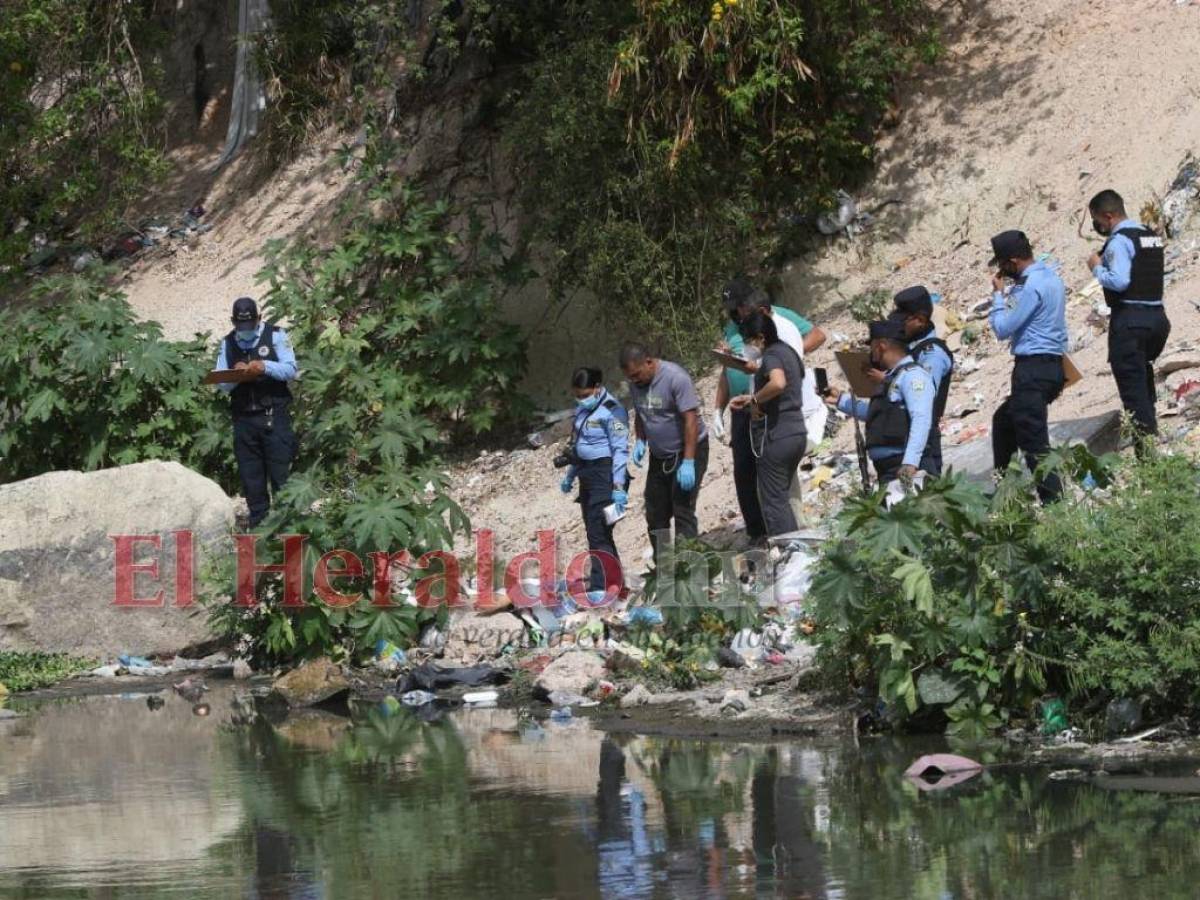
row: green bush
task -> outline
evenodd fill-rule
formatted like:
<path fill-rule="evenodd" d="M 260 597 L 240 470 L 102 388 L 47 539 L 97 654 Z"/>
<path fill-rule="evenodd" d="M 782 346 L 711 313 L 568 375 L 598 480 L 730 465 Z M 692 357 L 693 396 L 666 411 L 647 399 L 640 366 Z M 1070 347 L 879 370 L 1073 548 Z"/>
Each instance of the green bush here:
<path fill-rule="evenodd" d="M 1055 452 L 1045 462 L 1079 480 L 1091 474 L 1099 489 L 1071 493 L 1045 513 L 1030 497 L 1030 477 L 1011 469 L 992 497 L 953 474 L 927 484 L 922 492 L 885 511 L 875 498 L 850 500 L 840 516 L 838 536 L 827 545 L 812 585 L 822 663 L 833 682 L 876 689 L 898 723 L 914 717 L 916 726 L 947 720 L 949 733 L 978 738 L 1011 718 L 1031 715 L 1036 699 L 1048 692 L 1060 693 L 1078 710 L 1113 697 L 1145 695 L 1163 715 L 1184 710 L 1196 702 L 1200 658 L 1199 601 L 1196 596 L 1200 558 L 1200 469 L 1186 457 L 1149 454 L 1145 460 L 1117 463 L 1077 447 Z"/>
<path fill-rule="evenodd" d="M 164 342 L 158 324 L 136 320 L 123 295 L 104 285 L 100 272 L 94 278 L 47 278 L 38 287 L 41 302 L 12 313 L 0 340 L 0 482 L 28 478 L 50 470 L 75 469 L 90 470 L 150 459 L 178 460 L 231 488 L 235 482 L 226 402 L 199 384 L 214 358 L 205 335 L 188 342 Z"/>
<path fill-rule="evenodd" d="M 1075 694 L 1099 692 L 1119 696 L 1147 695 L 1162 709 L 1176 710 L 1193 707 L 1200 698 L 1200 471 L 1188 457 L 1150 454 L 1142 463 L 1125 468 L 1110 497 L 1066 505 L 1039 523 L 1035 540 L 1052 552 L 1054 564 L 1049 574 L 1047 598 L 1060 617 L 1063 649 Z"/>
<path fill-rule="evenodd" d="M 48 687 L 95 667 L 96 661 L 63 654 L 52 654 L 28 652 L 0 651 L 0 684 L 10 692 L 28 691 Z M 4 692 L 0 690 L 0 706 L 4 701 Z"/>

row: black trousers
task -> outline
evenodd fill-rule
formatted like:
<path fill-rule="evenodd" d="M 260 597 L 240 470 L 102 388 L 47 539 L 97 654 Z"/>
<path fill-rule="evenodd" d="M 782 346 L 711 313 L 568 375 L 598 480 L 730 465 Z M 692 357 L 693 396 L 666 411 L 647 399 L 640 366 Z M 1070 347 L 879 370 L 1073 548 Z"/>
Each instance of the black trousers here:
<path fill-rule="evenodd" d="M 1153 363 L 1162 352 L 1171 330 L 1170 323 L 1162 307 L 1145 307 L 1130 305 L 1118 305 L 1111 313 L 1108 341 L 1108 359 L 1123 407 L 1128 411 L 1138 432 L 1142 435 L 1156 435 L 1157 431 L 1155 403 L 1157 398 L 1153 368 Z"/>
<path fill-rule="evenodd" d="M 936 419 L 932 423 L 929 437 L 919 467 L 930 476 L 935 477 L 940 476 L 943 468 L 941 434 L 938 426 L 940 421 Z"/>
<path fill-rule="evenodd" d="M 270 491 L 277 491 L 286 483 L 295 454 L 297 444 L 291 421 L 290 411 L 287 406 L 280 406 L 268 413 L 238 416 L 234 417 L 234 448 L 244 495 L 248 505 L 250 527 L 256 527 L 267 515 L 270 508 Z"/>
<path fill-rule="evenodd" d="M 761 446 L 761 456 L 757 461 L 757 475 L 759 499 L 768 535 L 773 536 L 795 531 L 798 525 L 790 503 L 790 489 L 807 445 L 807 433 L 802 430 L 790 436 L 774 438 L 768 435 L 756 437 L 756 446 Z M 761 445 L 757 442 L 765 437 Z"/>
<path fill-rule="evenodd" d="M 1048 406 L 1061 394 L 1065 380 L 1062 357 L 1055 355 L 1016 356 L 1011 379 L 1010 395 L 995 412 L 992 424 L 994 467 L 1005 469 L 1018 449 L 1023 453 L 1031 472 L 1050 449 L 1048 427 Z M 1062 489 L 1061 479 L 1052 473 L 1038 482 L 1037 491 L 1043 503 L 1057 501 Z"/>
<path fill-rule="evenodd" d="M 736 410 L 731 412 L 730 423 L 730 440 L 733 460 L 733 474 L 738 504 L 743 517 L 747 536 L 752 539 L 763 538 L 767 532 L 758 489 L 758 461 L 753 452 L 750 432 L 751 414 L 749 410 Z"/>
<path fill-rule="evenodd" d="M 707 438 L 697 444 L 695 460 L 696 483 L 692 491 L 684 492 L 677 482 L 678 467 L 683 461 L 682 453 L 666 457 L 650 456 L 647 470 L 645 493 L 645 513 L 653 550 L 657 561 L 659 533 L 670 531 L 673 521 L 675 539 L 698 537 L 698 524 L 695 508 L 709 456 L 709 442 Z"/>
<path fill-rule="evenodd" d="M 903 462 L 903 451 L 878 459 L 873 459 L 872 464 L 875 470 L 877 483 L 874 487 L 879 488 L 896 479 Z"/>
<path fill-rule="evenodd" d="M 624 584 L 619 571 L 619 556 L 613 537 L 613 527 L 606 522 L 604 508 L 612 503 L 612 457 L 600 459 L 578 462 L 576 469 L 579 486 L 578 502 L 581 508 L 589 551 L 609 555 L 618 566 L 615 586 L 619 588 Z M 602 591 L 613 584 L 606 584 L 605 561 L 595 556 L 591 558 L 588 591 Z M 612 561 L 608 563 L 611 572 Z"/>

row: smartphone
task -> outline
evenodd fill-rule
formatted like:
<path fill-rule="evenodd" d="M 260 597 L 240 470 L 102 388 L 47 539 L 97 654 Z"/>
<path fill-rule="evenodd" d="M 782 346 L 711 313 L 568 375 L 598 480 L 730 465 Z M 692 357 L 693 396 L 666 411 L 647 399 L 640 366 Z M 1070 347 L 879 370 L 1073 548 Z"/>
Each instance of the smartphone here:
<path fill-rule="evenodd" d="M 816 391 L 819 396 L 825 395 L 829 391 L 829 386 L 826 368 L 816 367 L 814 371 Z"/>

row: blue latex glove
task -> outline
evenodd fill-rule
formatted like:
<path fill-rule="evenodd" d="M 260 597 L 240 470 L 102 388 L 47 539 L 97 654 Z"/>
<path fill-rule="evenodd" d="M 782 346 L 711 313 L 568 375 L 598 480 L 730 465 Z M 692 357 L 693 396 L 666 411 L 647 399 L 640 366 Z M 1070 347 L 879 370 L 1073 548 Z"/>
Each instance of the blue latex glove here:
<path fill-rule="evenodd" d="M 574 473 L 569 472 L 562 480 L 560 484 L 560 490 L 565 494 L 570 494 L 573 488 L 575 477 Z"/>
<path fill-rule="evenodd" d="M 696 482 L 695 465 L 694 460 L 686 459 L 680 462 L 677 474 L 677 480 L 679 485 L 683 491 L 688 492 L 694 489 Z"/>
<path fill-rule="evenodd" d="M 626 509 L 628 501 L 628 497 L 626 492 L 622 490 L 614 490 L 612 492 L 612 500 L 617 510 L 618 514 L 624 513 Z"/>
<path fill-rule="evenodd" d="M 634 465 L 640 467 L 643 463 L 648 449 L 645 441 L 639 438 L 635 443 L 632 456 L 632 461 Z"/>

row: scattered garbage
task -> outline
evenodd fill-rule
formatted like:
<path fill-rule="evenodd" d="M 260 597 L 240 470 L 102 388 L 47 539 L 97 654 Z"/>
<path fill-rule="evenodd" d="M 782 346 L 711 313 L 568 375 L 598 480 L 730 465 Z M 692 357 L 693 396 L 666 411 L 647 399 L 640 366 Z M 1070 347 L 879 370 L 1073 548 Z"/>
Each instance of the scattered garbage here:
<path fill-rule="evenodd" d="M 488 665 L 481 665 L 466 667 L 444 667 L 432 662 L 426 662 L 401 678 L 397 689 L 403 694 L 417 689 L 431 691 L 456 686 L 476 687 L 483 685 L 505 683 L 509 678 L 508 672 Z"/>
<path fill-rule="evenodd" d="M 173 690 L 181 697 L 189 702 L 194 703 L 198 702 L 202 695 L 209 690 L 204 680 L 194 677 L 189 677 L 183 681 L 173 685 Z"/>
<path fill-rule="evenodd" d="M 1068 726 L 1065 703 L 1061 698 L 1053 697 L 1043 701 L 1041 705 L 1041 712 L 1042 722 L 1040 731 L 1043 735 L 1052 736 L 1064 731 Z"/>
<path fill-rule="evenodd" d="M 583 708 L 596 706 L 600 702 L 582 695 L 565 691 L 556 690 L 549 693 L 547 699 L 554 707 L 572 707 L 577 706 Z"/>
<path fill-rule="evenodd" d="M 495 706 L 499 698 L 499 693 L 494 690 L 489 690 L 485 691 L 470 692 L 463 695 L 462 699 L 464 703 L 469 706 L 481 707 L 486 706 Z"/>
<path fill-rule="evenodd" d="M 623 622 L 629 626 L 655 627 L 663 625 L 664 619 L 660 608 L 648 606 L 637 606 L 624 613 Z"/>
<path fill-rule="evenodd" d="M 385 640 L 381 639 L 376 642 L 372 664 L 377 669 L 386 673 L 391 673 L 396 671 L 407 662 L 407 656 L 404 650 Z"/>
<path fill-rule="evenodd" d="M 434 694 L 428 691 L 422 690 L 413 690 L 402 693 L 401 697 L 401 702 L 410 707 L 419 707 L 433 702 L 437 699 Z"/>
<path fill-rule="evenodd" d="M 1105 713 L 1105 732 L 1109 737 L 1128 733 L 1138 729 L 1142 722 L 1142 714 L 1144 698 L 1115 698 L 1107 705 Z"/>
<path fill-rule="evenodd" d="M 134 656 L 127 654 L 123 654 L 117 657 L 120 665 L 129 668 L 150 668 L 153 664 L 147 659 L 142 657 Z"/>
<path fill-rule="evenodd" d="M 931 754 L 920 757 L 907 768 L 903 776 L 921 791 L 936 791 L 949 789 L 979 775 L 983 770 L 983 765 L 969 758 L 953 754 Z"/>
<path fill-rule="evenodd" d="M 557 723 L 563 723 L 573 720 L 573 715 L 572 710 L 568 707 L 554 708 L 550 714 L 550 720 Z"/>

